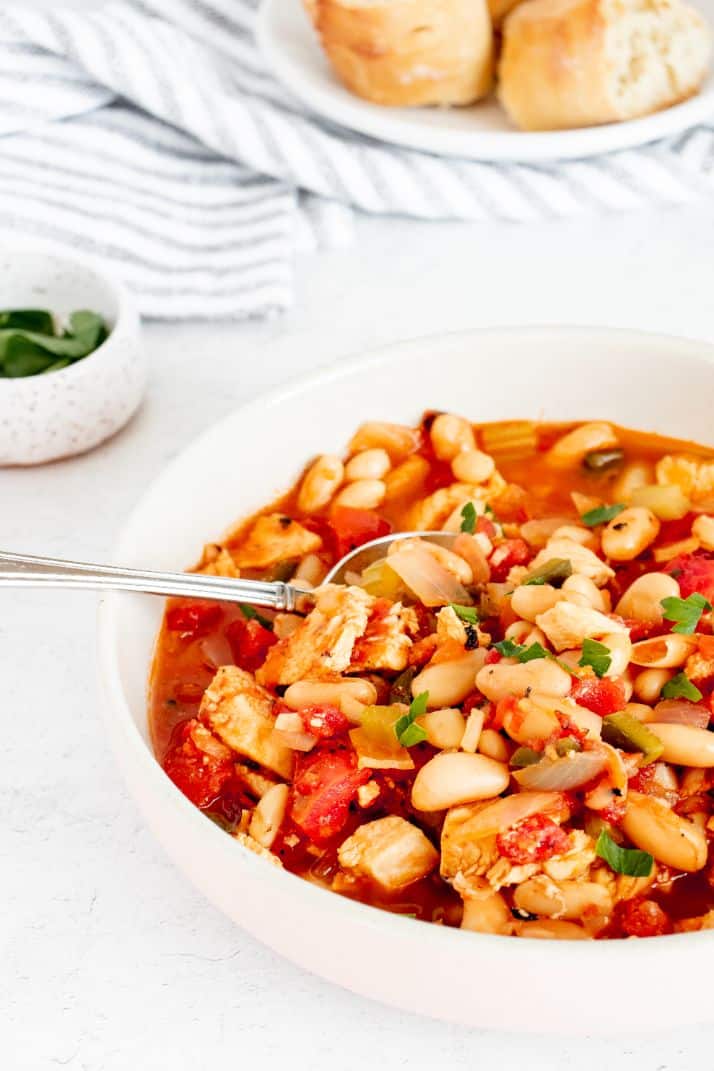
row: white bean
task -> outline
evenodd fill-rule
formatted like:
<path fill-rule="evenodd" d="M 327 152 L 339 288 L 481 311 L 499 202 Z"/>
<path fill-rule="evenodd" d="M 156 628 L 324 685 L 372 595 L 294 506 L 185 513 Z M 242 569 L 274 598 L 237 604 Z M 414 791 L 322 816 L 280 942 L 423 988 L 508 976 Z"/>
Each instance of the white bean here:
<path fill-rule="evenodd" d="M 559 527 L 552 533 L 552 539 L 569 539 L 593 550 L 598 550 L 599 542 L 597 535 L 592 529 L 583 527 L 578 525 L 570 525 L 566 524 Z"/>
<path fill-rule="evenodd" d="M 440 460 L 452 461 L 455 456 L 462 451 L 475 449 L 475 439 L 471 424 L 465 419 L 454 414 L 442 413 L 435 418 L 431 426 L 430 435 L 435 454 Z"/>
<path fill-rule="evenodd" d="M 298 711 L 311 706 L 332 705 L 337 707 L 351 720 L 358 720 L 364 706 L 376 704 L 377 692 L 371 681 L 355 678 L 335 682 L 305 681 L 295 682 L 287 688 L 283 698 L 285 703 L 292 709 Z"/>
<path fill-rule="evenodd" d="M 705 834 L 693 823 L 678 815 L 657 798 L 630 791 L 628 795 L 625 815 L 622 821 L 622 828 L 629 839 L 639 848 L 650 853 L 659 862 L 681 871 L 692 872 L 703 869 L 707 860 L 707 840 Z"/>
<path fill-rule="evenodd" d="M 415 495 L 421 488 L 430 469 L 429 462 L 419 454 L 409 457 L 385 476 L 384 480 L 386 491 L 385 497 L 389 500 Z"/>
<path fill-rule="evenodd" d="M 479 450 L 466 449 L 456 455 L 452 461 L 452 471 L 455 478 L 469 484 L 479 484 L 488 480 L 493 474 L 495 470 L 495 462 L 491 456 Z"/>
<path fill-rule="evenodd" d="M 379 506 L 384 499 L 386 492 L 386 487 L 383 481 L 378 479 L 361 479 L 353 482 L 344 487 L 335 498 L 335 504 L 358 509 L 373 509 Z"/>
<path fill-rule="evenodd" d="M 660 700 L 662 688 L 673 675 L 668 669 L 645 669 L 635 677 L 633 690 L 634 694 L 641 702 L 654 704 Z"/>
<path fill-rule="evenodd" d="M 620 677 L 624 675 L 630 662 L 633 645 L 628 635 L 620 633 L 614 633 L 603 636 L 600 642 L 609 649 L 610 665 L 605 673 L 605 677 Z"/>
<path fill-rule="evenodd" d="M 519 644 L 527 646 L 537 643 L 545 647 L 546 643 L 546 639 L 544 633 L 538 628 L 530 622 L 525 620 L 519 620 L 509 625 L 505 632 L 505 638 L 513 640 Z"/>
<path fill-rule="evenodd" d="M 489 700 L 496 701 L 511 696 L 524 696 L 533 690 L 555 696 L 565 696 L 569 694 L 572 683 L 571 675 L 551 660 L 535 659 L 529 662 L 513 664 L 505 661 L 484 666 L 478 673 L 476 679 L 476 686 Z"/>
<path fill-rule="evenodd" d="M 631 716 L 644 723 L 654 720 L 655 715 L 652 707 L 645 703 L 636 703 L 628 702 L 623 709 L 623 713 L 629 714 Z"/>
<path fill-rule="evenodd" d="M 484 896 L 477 897 L 467 897 L 464 901 L 461 928 L 474 932 L 504 935 L 508 935 L 512 932 L 514 924 L 512 915 L 502 895 L 498 892 L 492 892 Z"/>
<path fill-rule="evenodd" d="M 483 755 L 502 763 L 507 763 L 509 759 L 511 751 L 507 742 L 500 733 L 493 729 L 482 729 L 478 743 L 478 751 Z"/>
<path fill-rule="evenodd" d="M 526 621 L 535 622 L 536 618 L 550 609 L 558 602 L 566 598 L 562 591 L 549 584 L 542 585 L 521 585 L 516 587 L 511 598 L 511 604 L 514 614 Z"/>
<path fill-rule="evenodd" d="M 324 563 L 317 554 L 308 554 L 300 560 L 292 581 L 297 580 L 303 582 L 300 586 L 307 584 L 313 588 L 319 585 L 328 571 Z"/>
<path fill-rule="evenodd" d="M 285 815 L 289 794 L 288 785 L 280 783 L 275 785 L 264 794 L 256 806 L 251 819 L 248 831 L 250 836 L 264 847 L 270 849 L 278 833 Z"/>
<path fill-rule="evenodd" d="M 659 637 L 643 640 L 633 644 L 630 659 L 635 665 L 655 669 L 663 669 L 681 667 L 698 646 L 696 637 L 673 633 Z"/>
<path fill-rule="evenodd" d="M 660 530 L 660 522 L 651 511 L 642 507 L 629 507 L 611 520 L 604 530 L 601 538 L 602 550 L 607 558 L 617 561 L 631 561 L 654 542 Z"/>
<path fill-rule="evenodd" d="M 581 462 L 588 452 L 618 445 L 617 437 L 611 425 L 605 422 L 590 422 L 581 425 L 559 439 L 549 451 L 546 457 L 549 463 L 556 467 L 570 467 Z"/>
<path fill-rule="evenodd" d="M 377 447 L 360 452 L 351 458 L 345 465 L 345 478 L 350 481 L 366 479 L 381 479 L 390 471 L 391 463 L 389 455 L 385 449 Z"/>
<path fill-rule="evenodd" d="M 647 725 L 665 746 L 661 756 L 664 762 L 695 768 L 714 768 L 714 734 L 708 730 L 689 725 L 658 722 L 654 720 Z"/>
<path fill-rule="evenodd" d="M 334 455 L 325 454 L 318 458 L 309 469 L 304 478 L 299 491 L 297 504 L 300 511 L 306 513 L 311 513 L 323 508 L 329 503 L 344 479 L 344 467 L 342 461 Z"/>
<path fill-rule="evenodd" d="M 445 708 L 431 711 L 418 719 L 418 724 L 423 727 L 427 735 L 427 742 L 438 749 L 455 749 L 460 746 L 466 726 L 466 722 L 461 712 L 454 708 Z"/>
<path fill-rule="evenodd" d="M 410 427 L 384 422 L 366 422 L 360 426 L 350 442 L 349 447 L 350 454 L 355 454 L 371 448 L 384 448 L 392 459 L 401 459 L 411 453 L 418 446 L 418 433 Z"/>
<path fill-rule="evenodd" d="M 679 596 L 679 584 L 675 578 L 664 573 L 652 572 L 639 577 L 627 588 L 616 606 L 616 613 L 623 617 L 640 621 L 661 622 L 663 615 L 661 599 Z"/>
<path fill-rule="evenodd" d="M 485 650 L 477 649 L 466 653 L 457 659 L 428 665 L 412 680 L 412 693 L 414 697 L 424 692 L 429 692 L 428 704 L 430 709 L 458 706 L 474 688 L 476 675 L 483 665 L 485 658 Z"/>
<path fill-rule="evenodd" d="M 692 534 L 706 550 L 714 550 L 714 517 L 704 514 L 696 518 L 692 525 Z"/>
<path fill-rule="evenodd" d="M 610 609 L 608 589 L 599 589 L 592 579 L 584 575 L 575 573 L 566 579 L 563 584 L 561 590 L 563 597 L 573 604 L 589 607 L 604 613 L 608 613 Z"/>
<path fill-rule="evenodd" d="M 441 811 L 460 804 L 498 796 L 508 786 L 510 775 L 507 766 L 481 755 L 462 752 L 441 752 L 429 761 L 419 770 L 413 784 L 411 797 L 412 805 L 418 810 L 429 812 Z"/>

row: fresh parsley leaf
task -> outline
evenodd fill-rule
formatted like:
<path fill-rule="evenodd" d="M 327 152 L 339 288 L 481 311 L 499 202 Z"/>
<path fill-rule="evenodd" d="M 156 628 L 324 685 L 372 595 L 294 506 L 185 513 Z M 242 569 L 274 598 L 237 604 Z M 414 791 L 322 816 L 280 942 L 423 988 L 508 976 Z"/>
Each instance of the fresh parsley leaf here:
<path fill-rule="evenodd" d="M 609 522 L 621 513 L 626 508 L 624 504 L 613 504 L 615 505 L 597 507 L 581 515 L 581 520 L 587 527 L 593 527 L 600 524 Z"/>
<path fill-rule="evenodd" d="M 462 507 L 461 514 L 462 519 L 460 527 L 460 531 L 470 534 L 474 533 L 477 520 L 477 514 L 473 502 L 468 502 Z"/>
<path fill-rule="evenodd" d="M 648 877 L 651 873 L 654 861 L 653 857 L 650 853 L 636 849 L 629 849 L 621 847 L 610 836 L 604 828 L 600 833 L 595 848 L 596 854 L 606 862 L 614 872 L 633 877 Z"/>
<path fill-rule="evenodd" d="M 460 619 L 463 621 L 473 625 L 477 625 L 479 621 L 479 617 L 478 612 L 475 607 L 466 606 L 458 604 L 450 604 L 451 607 Z"/>
<path fill-rule="evenodd" d="M 522 586 L 536 585 L 553 584 L 557 581 L 563 581 L 573 574 L 572 564 L 569 559 L 550 559 L 537 569 L 528 574 L 522 582 Z"/>
<path fill-rule="evenodd" d="M 685 599 L 677 597 L 668 597 L 661 600 L 665 619 L 672 622 L 676 622 L 672 628 L 672 632 L 689 635 L 694 633 L 704 611 L 712 611 L 712 604 L 699 593 L 694 592 Z"/>
<path fill-rule="evenodd" d="M 239 604 L 239 608 L 243 616 L 247 620 L 255 620 L 263 627 L 272 631 L 274 627 L 273 622 L 257 612 L 252 606 L 245 604 Z"/>
<path fill-rule="evenodd" d="M 702 694 L 699 690 L 689 679 L 683 671 L 681 671 L 669 680 L 663 687 L 660 694 L 665 699 L 674 699 L 683 698 L 696 702 L 702 699 Z"/>
<path fill-rule="evenodd" d="M 525 650 L 524 646 L 520 645 L 509 639 L 504 640 L 493 644 L 493 648 L 497 651 L 504 657 L 517 657 L 519 653 Z"/>
<path fill-rule="evenodd" d="M 417 718 L 423 716 L 426 712 L 429 695 L 428 691 L 419 694 L 410 705 L 408 713 L 400 717 L 395 723 L 394 728 L 395 734 L 400 744 L 405 747 L 410 747 L 421 742 L 426 739 L 427 735 L 425 730 L 415 723 Z"/>
<path fill-rule="evenodd" d="M 587 637 L 583 642 L 582 647 L 582 656 L 577 664 L 582 667 L 590 666 L 594 671 L 597 677 L 602 678 L 610 667 L 612 661 L 610 649 L 605 645 Z"/>
<path fill-rule="evenodd" d="M 520 645 L 509 639 L 506 639 L 493 645 L 496 650 L 504 657 L 515 657 L 521 664 L 536 659 L 549 657 L 550 653 L 543 648 L 541 644 L 537 643 L 531 644 L 528 648 L 524 645 Z"/>

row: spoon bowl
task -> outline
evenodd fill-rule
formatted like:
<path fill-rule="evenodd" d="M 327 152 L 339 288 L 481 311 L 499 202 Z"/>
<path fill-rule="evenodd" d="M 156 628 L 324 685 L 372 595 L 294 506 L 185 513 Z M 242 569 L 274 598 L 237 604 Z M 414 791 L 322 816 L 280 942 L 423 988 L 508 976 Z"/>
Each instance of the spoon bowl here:
<path fill-rule="evenodd" d="M 345 577 L 347 572 L 361 573 L 367 567 L 388 554 L 390 548 L 394 543 L 407 538 L 412 539 L 417 538 L 443 546 L 450 550 L 457 533 L 438 531 L 414 531 L 394 533 L 375 539 L 356 548 L 337 562 L 323 580 L 323 584 L 332 583 L 345 583 Z"/>

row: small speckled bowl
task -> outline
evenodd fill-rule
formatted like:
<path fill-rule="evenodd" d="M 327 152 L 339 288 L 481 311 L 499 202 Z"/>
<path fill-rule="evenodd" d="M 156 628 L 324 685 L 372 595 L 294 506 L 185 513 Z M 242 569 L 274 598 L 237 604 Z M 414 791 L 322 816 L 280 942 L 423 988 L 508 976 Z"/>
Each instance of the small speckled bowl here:
<path fill-rule="evenodd" d="M 88 451 L 115 433 L 128 421 L 140 403 L 146 386 L 146 362 L 141 342 L 139 318 L 128 291 L 102 265 L 59 246 L 29 243 L 0 252 L 0 309 L 43 307 L 61 318 L 78 309 L 94 310 L 104 317 L 111 331 L 108 338 L 94 353 L 57 372 L 15 379 L 0 378 L 0 465 L 32 465 Z"/>

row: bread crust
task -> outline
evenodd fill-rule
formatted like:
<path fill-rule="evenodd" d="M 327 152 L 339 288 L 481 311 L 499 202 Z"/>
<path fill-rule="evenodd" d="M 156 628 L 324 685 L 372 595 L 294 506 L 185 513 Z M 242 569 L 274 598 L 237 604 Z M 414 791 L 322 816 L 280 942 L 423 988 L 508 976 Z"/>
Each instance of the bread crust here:
<path fill-rule="evenodd" d="M 493 76 L 493 33 L 487 0 L 305 0 L 325 51 L 337 75 L 349 90 L 374 103 L 388 106 L 469 105 L 490 92 Z"/>
<path fill-rule="evenodd" d="M 523 130 L 551 130 L 589 126 L 624 120 L 663 109 L 696 93 L 707 73 L 708 29 L 697 13 L 678 0 L 646 0 L 644 7 L 612 0 L 529 0 L 506 17 L 499 71 L 499 98 L 512 120 Z M 668 74 L 665 89 L 661 69 L 649 68 L 653 75 L 651 94 L 628 94 L 627 76 L 641 77 L 648 72 L 641 63 L 660 64 L 664 62 L 656 53 L 654 38 L 651 54 L 628 62 L 628 25 L 617 26 L 617 20 L 640 18 L 644 9 L 652 27 L 659 24 L 660 34 L 667 34 L 667 24 L 662 21 L 676 16 L 697 46 L 688 66 L 673 79 Z M 613 45 L 613 34 L 619 30 L 624 49 L 618 54 Z"/>

